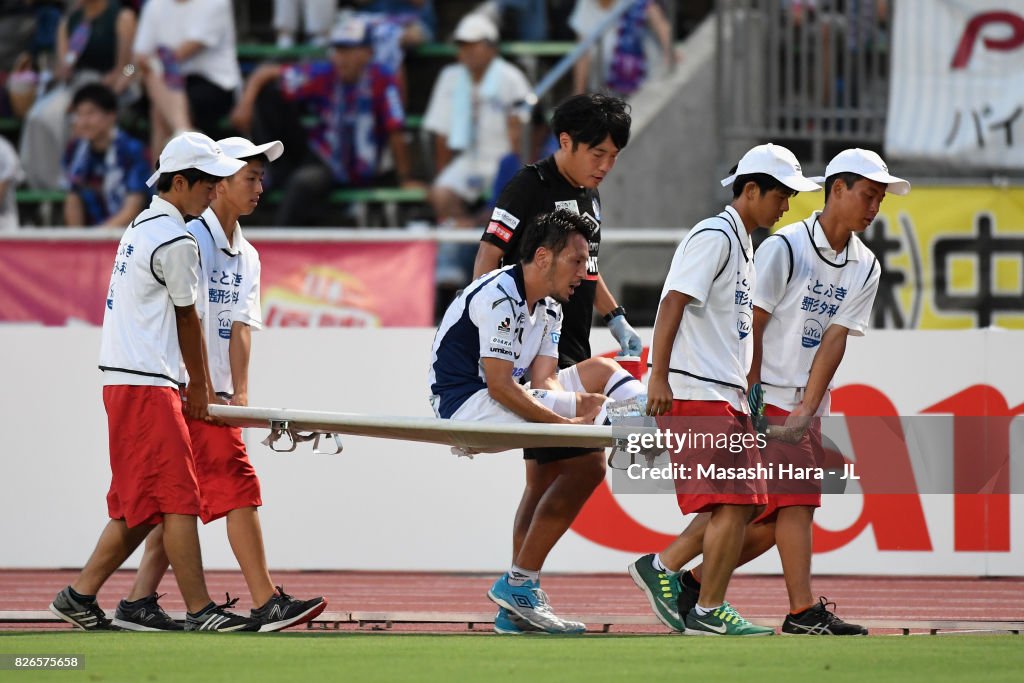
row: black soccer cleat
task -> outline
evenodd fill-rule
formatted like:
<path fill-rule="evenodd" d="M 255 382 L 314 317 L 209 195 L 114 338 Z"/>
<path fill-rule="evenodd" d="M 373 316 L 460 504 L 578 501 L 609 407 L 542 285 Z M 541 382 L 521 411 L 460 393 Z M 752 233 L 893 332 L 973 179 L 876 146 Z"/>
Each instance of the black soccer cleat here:
<path fill-rule="evenodd" d="M 836 607 L 836 603 L 828 601 L 825 597 L 820 597 L 818 603 L 797 614 L 787 614 L 781 629 L 783 634 L 794 635 L 813 635 L 862 636 L 868 635 L 867 629 L 859 625 L 848 623 L 836 616 L 832 610 Z"/>

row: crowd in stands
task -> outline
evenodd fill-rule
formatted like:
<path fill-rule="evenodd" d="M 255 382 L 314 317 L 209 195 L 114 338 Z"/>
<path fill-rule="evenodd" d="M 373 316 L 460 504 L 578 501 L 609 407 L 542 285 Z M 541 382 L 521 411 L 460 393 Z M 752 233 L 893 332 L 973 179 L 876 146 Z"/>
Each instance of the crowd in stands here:
<path fill-rule="evenodd" d="M 179 130 L 199 130 L 216 139 L 240 133 L 258 141 L 281 139 L 287 151 L 267 179 L 274 205 L 263 221 L 275 226 L 338 224 L 324 219 L 337 189 L 393 187 L 416 193 L 433 224 L 460 227 L 480 226 L 490 196 L 522 164 L 523 125 L 533 122 L 535 133 L 544 129 L 543 111 L 525 105 L 533 85 L 521 66 L 501 51 L 501 40 L 542 41 L 567 37 L 552 29 L 568 22 L 580 40 L 593 30 L 619 0 L 493 0 L 467 4 L 461 16 L 446 16 L 432 0 L 275 0 L 264 38 L 279 52 L 267 62 L 240 61 L 236 25 L 239 8 L 229 0 L 0 0 L 0 29 L 7 43 L 0 47 L 0 121 L 9 140 L 0 136 L 0 230 L 18 227 L 17 189 L 63 197 L 64 225 L 121 227 L 149 201 L 145 181 L 163 144 Z M 603 40 L 602 74 L 582 60 L 571 88 L 577 91 L 601 89 L 629 96 L 646 76 L 645 41 L 670 64 L 675 58 L 663 0 L 637 0 Z M 454 62 L 444 66 L 432 82 L 409 81 L 405 56 L 423 44 L 450 42 L 456 45 Z M 551 140 L 535 137 L 527 162 L 547 153 Z"/>

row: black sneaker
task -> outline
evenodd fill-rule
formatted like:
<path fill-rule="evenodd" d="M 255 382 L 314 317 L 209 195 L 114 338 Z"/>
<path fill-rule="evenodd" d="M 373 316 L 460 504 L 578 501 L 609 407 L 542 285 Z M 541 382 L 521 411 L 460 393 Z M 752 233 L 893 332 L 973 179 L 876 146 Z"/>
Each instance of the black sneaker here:
<path fill-rule="evenodd" d="M 679 614 L 685 616 L 696 606 L 700 592 L 700 584 L 688 569 L 679 573 L 679 582 L 680 588 L 677 599 Z"/>
<path fill-rule="evenodd" d="M 319 597 L 304 601 L 295 599 L 286 593 L 281 586 L 277 586 L 275 595 L 260 608 L 251 610 L 250 618 L 260 624 L 259 632 L 274 632 L 296 625 L 308 622 L 323 612 L 327 605 L 326 599 Z"/>
<path fill-rule="evenodd" d="M 185 628 L 169 616 L 158 603 L 159 596 L 155 594 L 133 602 L 121 600 L 115 612 L 113 626 L 123 630 L 136 631 L 181 631 Z"/>
<path fill-rule="evenodd" d="M 836 635 L 840 636 L 857 635 L 868 635 L 867 629 L 859 625 L 847 623 L 835 615 L 831 610 L 835 610 L 836 604 L 830 601 L 821 596 L 818 603 L 797 614 L 787 614 L 781 629 L 783 634 L 798 635 Z"/>
<path fill-rule="evenodd" d="M 238 598 L 232 599 L 226 594 L 226 603 L 219 605 L 211 602 L 197 614 L 187 613 L 185 631 L 241 632 L 246 631 L 259 631 L 260 622 L 226 611 L 237 603 Z"/>
<path fill-rule="evenodd" d="M 71 597 L 70 586 L 59 592 L 49 606 L 49 610 L 59 618 L 83 630 L 111 630 L 111 622 L 106 616 L 104 611 L 100 608 L 95 600 L 88 602 L 80 602 Z"/>

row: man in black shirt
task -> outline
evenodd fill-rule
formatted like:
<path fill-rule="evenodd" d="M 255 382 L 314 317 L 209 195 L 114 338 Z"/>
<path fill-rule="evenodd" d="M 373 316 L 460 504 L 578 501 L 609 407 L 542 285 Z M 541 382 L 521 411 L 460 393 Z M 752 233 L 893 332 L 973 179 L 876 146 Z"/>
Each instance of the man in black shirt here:
<path fill-rule="evenodd" d="M 559 368 L 567 368 L 591 357 L 589 338 L 594 308 L 602 315 L 625 356 L 640 356 L 643 344 L 602 279 L 597 266 L 600 243 L 601 206 L 597 187 L 612 169 L 618 155 L 628 142 L 631 122 L 627 104 L 622 99 L 596 94 L 586 94 L 570 97 L 555 109 L 551 124 L 560 148 L 550 157 L 521 169 L 503 189 L 481 241 L 474 267 L 474 279 L 507 264 L 520 261 L 520 239 L 527 225 L 538 216 L 563 208 L 583 216 L 595 226 L 589 242 L 588 276 L 563 307 L 563 324 L 559 346 Z M 571 524 L 592 492 L 605 478 L 604 452 L 585 448 L 525 449 L 526 485 L 514 523 L 512 568 L 509 573 L 510 581 L 539 580 L 539 572 L 549 552 Z M 504 632 L 513 632 L 524 625 L 509 622 L 509 613 L 500 610 L 495 624 L 504 624 Z M 571 377 L 558 377 L 565 390 L 580 392 L 584 388 L 572 386 Z"/>

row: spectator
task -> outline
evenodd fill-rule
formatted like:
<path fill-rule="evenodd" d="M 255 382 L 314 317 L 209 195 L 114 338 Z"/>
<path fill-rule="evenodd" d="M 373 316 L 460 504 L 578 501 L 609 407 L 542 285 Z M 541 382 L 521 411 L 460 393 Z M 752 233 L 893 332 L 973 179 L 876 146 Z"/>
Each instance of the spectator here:
<path fill-rule="evenodd" d="M 274 0 L 273 13 L 273 26 L 277 34 L 277 47 L 286 49 L 295 46 L 301 14 L 304 33 L 311 44 L 322 47 L 327 45 L 329 33 L 334 21 L 336 10 L 336 0 Z"/>
<path fill-rule="evenodd" d="M 122 228 L 141 212 L 149 198 L 149 192 L 145 183 L 149 173 L 149 164 L 143 144 L 117 128 L 117 99 L 113 90 L 102 84 L 95 83 L 84 86 L 75 93 L 71 105 L 74 137 L 63 158 L 65 188 L 68 192 L 64 204 L 64 221 L 66 226 L 97 226 Z"/>
<path fill-rule="evenodd" d="M 286 152 L 273 171 L 275 181 L 283 187 L 284 195 L 277 212 L 278 225 L 316 225 L 331 186 L 363 186 L 395 182 L 395 177 L 381 173 L 384 151 L 391 150 L 398 182 L 404 187 L 421 187 L 411 176 L 409 154 L 403 131 L 405 116 L 394 74 L 381 65 L 372 62 L 372 39 L 368 23 L 359 17 L 348 17 L 332 30 L 329 60 L 283 66 L 266 64 L 252 73 L 231 121 L 242 130 L 253 128 L 257 139 L 283 139 Z M 313 122 L 303 130 L 303 113 Z"/>
<path fill-rule="evenodd" d="M 356 0 L 356 4 L 361 12 L 379 15 L 391 22 L 401 26 L 401 47 L 408 48 L 434 40 L 436 33 L 436 26 L 437 22 L 432 0 Z"/>
<path fill-rule="evenodd" d="M 438 222 L 465 227 L 471 225 L 470 206 L 482 199 L 492 184 L 502 157 L 519 147 L 522 119 L 516 110 L 530 92 L 530 85 L 521 70 L 498 56 L 498 32 L 493 22 L 481 15 L 470 13 L 459 22 L 454 35 L 458 48 L 458 62 L 444 68 L 434 86 L 423 124 L 425 129 L 435 134 L 435 162 L 438 173 L 429 196 Z"/>
<path fill-rule="evenodd" d="M 671 27 L 658 0 L 636 0 L 620 18 L 618 24 L 605 32 L 597 46 L 579 60 L 574 68 L 574 93 L 608 90 L 620 96 L 627 96 L 639 89 L 647 75 L 648 70 L 645 44 L 648 28 L 653 32 L 661 48 L 666 64 L 672 66 L 677 57 L 671 42 Z M 578 0 L 568 23 L 581 41 L 593 33 L 616 8 L 617 0 Z M 600 48 L 601 72 L 590 68 Z"/>
<path fill-rule="evenodd" d="M 491 0 L 480 7 L 477 11 L 484 12 L 496 19 L 503 28 L 514 26 L 514 31 L 505 31 L 507 37 L 509 33 L 517 40 L 534 42 L 548 40 L 548 9 L 546 0 Z"/>
<path fill-rule="evenodd" d="M 125 70 L 129 62 L 136 25 L 135 15 L 116 0 L 84 0 L 61 20 L 57 32 L 57 63 L 54 71 L 55 87 L 43 97 L 37 100 L 27 114 L 22 131 L 20 147 L 29 186 L 43 189 L 58 189 L 61 182 L 60 159 L 68 138 L 67 111 L 74 92 L 87 83 L 101 81 L 119 94 L 127 89 L 130 79 Z"/>
<path fill-rule="evenodd" d="M 24 173 L 16 151 L 6 138 L 0 136 L 0 232 L 17 230 L 19 226 L 18 214 L 15 193 L 15 188 L 24 178 Z"/>
<path fill-rule="evenodd" d="M 195 128 L 214 138 L 222 137 L 223 121 L 234 105 L 235 93 L 242 81 L 236 54 L 236 38 L 232 7 L 229 0 L 147 0 L 141 14 L 134 46 L 134 62 L 142 69 L 150 104 L 151 149 L 161 149 L 173 133 Z"/>

